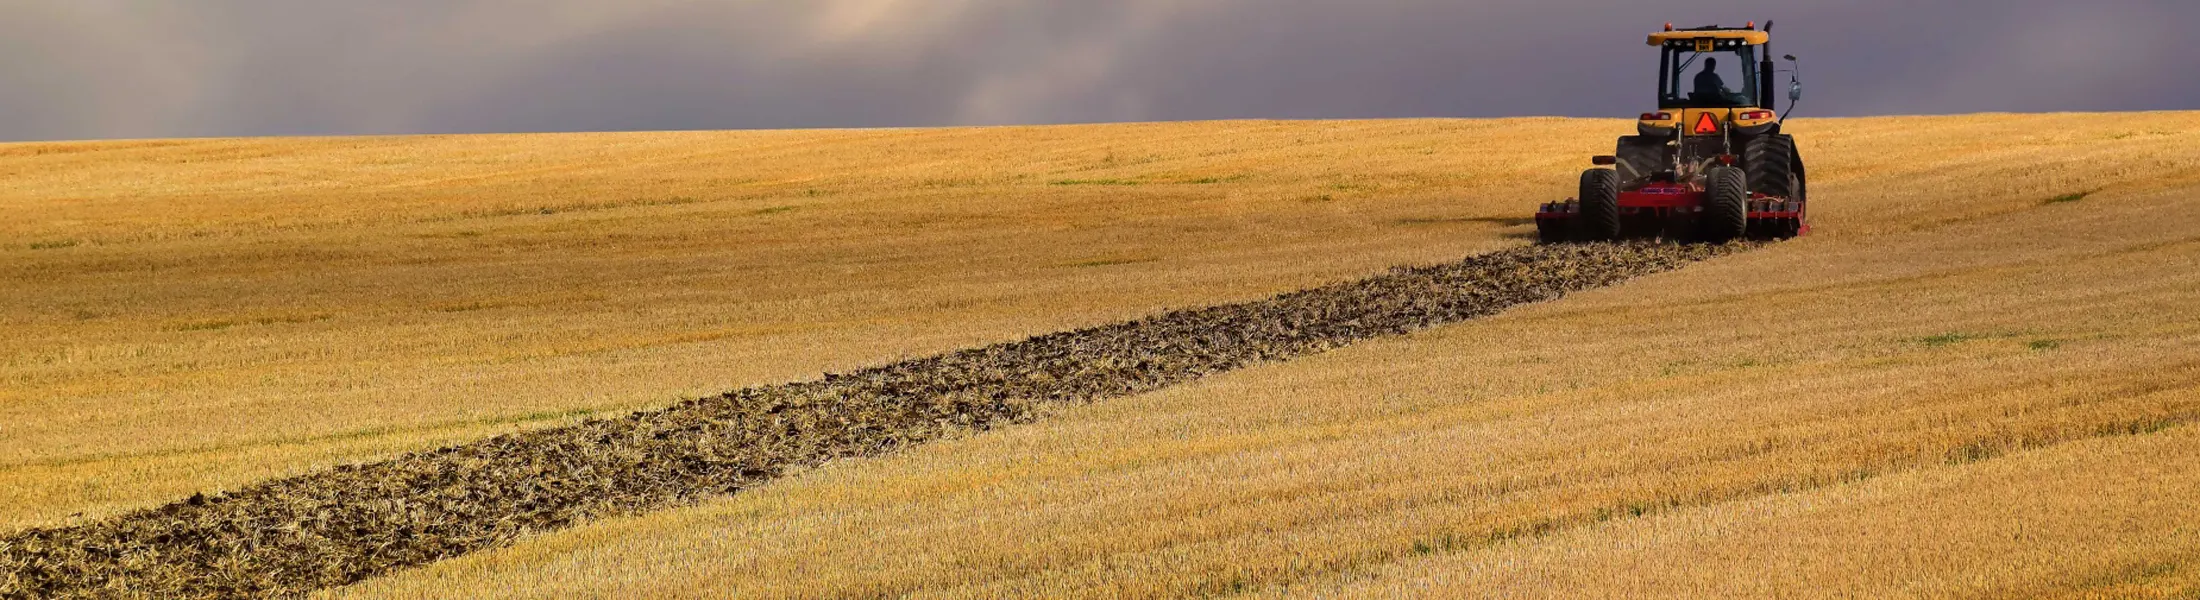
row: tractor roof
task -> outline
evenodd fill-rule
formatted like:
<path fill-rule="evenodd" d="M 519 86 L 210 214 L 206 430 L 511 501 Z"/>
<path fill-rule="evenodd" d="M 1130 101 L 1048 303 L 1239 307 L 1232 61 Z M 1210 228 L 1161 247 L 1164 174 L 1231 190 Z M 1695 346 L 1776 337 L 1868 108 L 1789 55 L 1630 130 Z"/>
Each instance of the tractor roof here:
<path fill-rule="evenodd" d="M 1648 41 L 1650 46 L 1664 46 L 1668 41 L 1703 39 L 1736 39 L 1747 45 L 1762 45 L 1769 42 L 1768 32 L 1751 29 L 1714 28 L 1705 28 L 1661 31 L 1651 34 Z"/>

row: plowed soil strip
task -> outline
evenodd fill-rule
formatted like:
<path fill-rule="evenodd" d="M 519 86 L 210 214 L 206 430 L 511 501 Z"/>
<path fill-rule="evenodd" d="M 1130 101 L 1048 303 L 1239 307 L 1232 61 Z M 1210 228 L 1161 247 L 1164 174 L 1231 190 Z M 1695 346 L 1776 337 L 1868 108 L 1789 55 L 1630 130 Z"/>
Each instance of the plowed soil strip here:
<path fill-rule="evenodd" d="M 1029 420 L 1046 404 L 1074 404 L 1145 392 L 1256 363 L 1305 356 L 1361 340 L 1465 320 L 1733 252 L 1746 246 L 1600 245 L 1521 247 L 1438 266 L 1401 269 L 1360 281 L 949 353 L 803 382 L 745 389 L 625 417 L 522 433 L 290 478 L 76 525 L 23 531 L 0 538 L 0 598 L 120 597 L 207 598 L 291 596 L 509 543 L 520 536 L 568 527 L 590 519 L 660 510 L 768 482 L 787 470 L 847 457 L 875 456 L 958 432 Z"/>

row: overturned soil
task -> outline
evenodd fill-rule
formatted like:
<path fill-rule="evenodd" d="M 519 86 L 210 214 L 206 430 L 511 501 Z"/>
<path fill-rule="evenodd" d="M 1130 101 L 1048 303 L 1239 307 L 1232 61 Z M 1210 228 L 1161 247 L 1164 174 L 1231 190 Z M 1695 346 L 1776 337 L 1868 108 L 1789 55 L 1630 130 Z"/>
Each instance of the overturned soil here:
<path fill-rule="evenodd" d="M 1293 358 L 1365 340 L 1468 319 L 1736 251 L 1746 246 L 1590 245 L 1520 247 L 1438 266 L 1399 269 L 1374 277 L 1244 303 L 1196 309 L 928 357 L 802 382 L 742 389 L 653 411 L 494 438 L 288 478 L 80 524 L 0 535 L 0 598 L 236 598 L 296 595 L 509 543 L 518 538 L 600 518 L 659 510 L 764 484 L 787 471 L 841 458 L 875 456 L 944 436 L 1030 420 L 1048 405 L 1082 403 L 1150 391 L 1260 362 Z"/>

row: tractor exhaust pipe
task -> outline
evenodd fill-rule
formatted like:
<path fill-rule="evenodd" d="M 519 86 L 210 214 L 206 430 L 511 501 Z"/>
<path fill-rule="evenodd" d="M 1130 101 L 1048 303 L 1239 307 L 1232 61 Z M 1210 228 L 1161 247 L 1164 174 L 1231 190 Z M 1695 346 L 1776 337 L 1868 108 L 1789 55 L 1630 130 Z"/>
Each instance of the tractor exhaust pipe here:
<path fill-rule="evenodd" d="M 1774 61 L 1774 55 L 1771 44 L 1768 40 L 1761 49 L 1763 53 L 1759 67 L 1759 105 L 1766 110 L 1776 110 L 1776 97 L 1774 93 L 1777 65 Z M 1763 31 L 1769 35 L 1773 28 L 1775 22 L 1769 19 L 1765 24 Z"/>

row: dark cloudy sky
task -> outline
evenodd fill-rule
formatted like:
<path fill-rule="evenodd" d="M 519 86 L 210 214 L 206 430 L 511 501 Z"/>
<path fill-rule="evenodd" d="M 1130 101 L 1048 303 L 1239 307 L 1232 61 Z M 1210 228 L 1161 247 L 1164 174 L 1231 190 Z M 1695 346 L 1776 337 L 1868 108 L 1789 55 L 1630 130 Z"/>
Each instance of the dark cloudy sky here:
<path fill-rule="evenodd" d="M 1778 19 L 1777 51 L 1802 55 L 1808 94 L 1802 113 L 1816 115 L 2076 110 L 2200 109 L 2200 0 L 687 0 L 0 0 L 0 140 L 191 136 L 956 125 L 1186 119 L 1556 115 L 1629 116 L 1649 107 L 1656 58 L 1642 37 L 1668 20 L 1682 26 Z"/>

